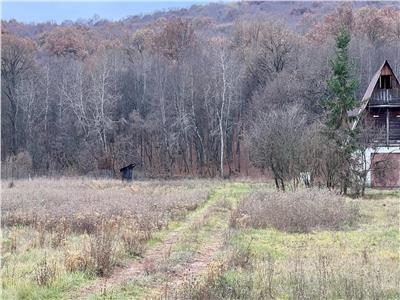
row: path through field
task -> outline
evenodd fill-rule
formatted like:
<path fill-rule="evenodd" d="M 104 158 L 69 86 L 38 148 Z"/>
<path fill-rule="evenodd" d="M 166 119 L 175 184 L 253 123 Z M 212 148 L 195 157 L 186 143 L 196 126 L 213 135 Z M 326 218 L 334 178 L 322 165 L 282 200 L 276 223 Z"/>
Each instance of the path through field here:
<path fill-rule="evenodd" d="M 84 287 L 72 296 L 73 299 L 94 299 L 102 297 L 109 299 L 116 299 L 112 295 L 129 284 L 139 279 L 148 278 L 144 292 L 137 296 L 137 298 L 153 299 L 166 298 L 178 289 L 184 279 L 202 273 L 213 259 L 222 249 L 232 207 L 243 193 L 247 191 L 249 187 L 239 184 L 227 184 L 214 190 L 206 203 L 188 216 L 178 227 L 172 230 L 156 245 L 148 249 L 141 259 L 131 261 L 126 267 L 116 268 L 111 276 L 97 281 L 91 285 Z"/>

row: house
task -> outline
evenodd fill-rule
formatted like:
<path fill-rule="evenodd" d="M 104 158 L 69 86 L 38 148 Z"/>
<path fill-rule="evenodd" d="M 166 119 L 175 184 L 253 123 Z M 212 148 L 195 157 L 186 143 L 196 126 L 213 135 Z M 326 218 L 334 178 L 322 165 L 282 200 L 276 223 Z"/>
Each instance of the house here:
<path fill-rule="evenodd" d="M 122 180 L 131 181 L 133 177 L 133 169 L 135 166 L 135 164 L 130 164 L 120 169 L 121 174 L 122 178 Z"/>
<path fill-rule="evenodd" d="M 362 124 L 366 124 L 371 125 L 376 134 L 372 135 L 372 143 L 374 146 L 366 150 L 366 170 L 369 170 L 367 177 L 367 184 L 372 187 L 386 187 L 391 188 L 396 187 L 400 187 L 400 83 L 389 63 L 385 61 L 374 75 L 362 99 L 360 106 L 353 111 L 349 112 L 349 116 L 354 119 L 353 129 Z"/>

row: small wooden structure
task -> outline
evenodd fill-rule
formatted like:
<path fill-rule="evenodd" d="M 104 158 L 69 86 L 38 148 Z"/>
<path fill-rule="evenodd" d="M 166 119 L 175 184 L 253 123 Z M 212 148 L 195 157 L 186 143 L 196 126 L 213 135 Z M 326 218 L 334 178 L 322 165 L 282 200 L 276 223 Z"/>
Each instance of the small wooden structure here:
<path fill-rule="evenodd" d="M 120 169 L 121 174 L 122 178 L 122 180 L 127 181 L 132 181 L 133 177 L 133 169 L 135 166 L 134 162 Z"/>

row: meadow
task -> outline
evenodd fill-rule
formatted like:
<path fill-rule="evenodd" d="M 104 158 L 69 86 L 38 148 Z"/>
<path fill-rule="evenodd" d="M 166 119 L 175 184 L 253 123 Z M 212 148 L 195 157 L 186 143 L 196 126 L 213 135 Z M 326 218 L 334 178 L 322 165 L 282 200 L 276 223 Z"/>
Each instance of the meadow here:
<path fill-rule="evenodd" d="M 400 278 L 399 261 L 399 207 L 400 191 L 368 190 L 365 197 L 356 199 L 346 198 L 329 191 L 301 189 L 295 192 L 276 192 L 271 184 L 247 180 L 229 181 L 207 180 L 143 181 L 124 183 L 116 180 L 64 179 L 17 180 L 12 187 L 6 182 L 2 182 L 2 291 L 4 299 L 398 299 Z"/>

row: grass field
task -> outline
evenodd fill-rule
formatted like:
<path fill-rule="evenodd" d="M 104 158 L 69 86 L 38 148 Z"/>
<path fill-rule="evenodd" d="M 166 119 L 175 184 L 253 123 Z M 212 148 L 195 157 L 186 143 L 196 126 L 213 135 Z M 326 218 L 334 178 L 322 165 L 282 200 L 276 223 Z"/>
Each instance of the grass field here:
<path fill-rule="evenodd" d="M 299 191 L 295 193 L 276 193 L 270 185 L 249 181 L 244 182 L 197 180 L 167 181 L 148 181 L 125 184 L 118 181 L 95 181 L 87 179 L 37 179 L 30 181 L 17 181 L 11 189 L 6 183 L 2 183 L 2 285 L 3 299 L 251 299 L 400 299 L 399 217 L 400 191 L 368 191 L 365 199 L 349 199 L 324 191 Z"/>

